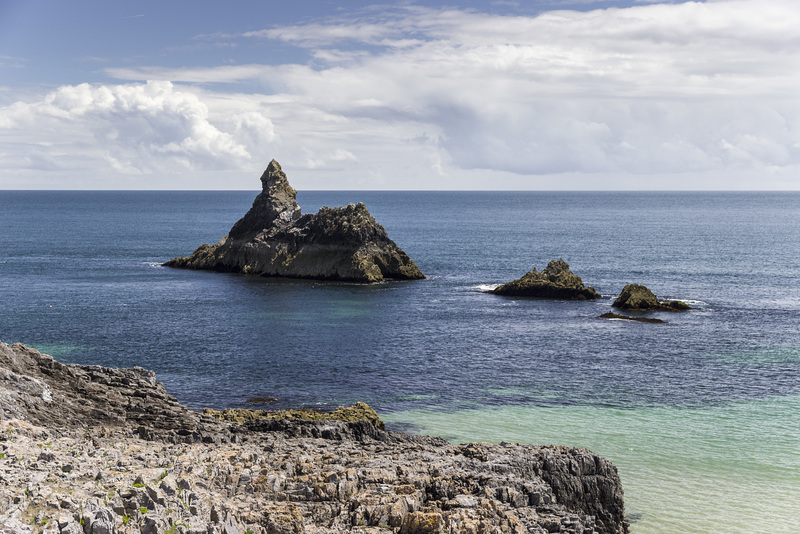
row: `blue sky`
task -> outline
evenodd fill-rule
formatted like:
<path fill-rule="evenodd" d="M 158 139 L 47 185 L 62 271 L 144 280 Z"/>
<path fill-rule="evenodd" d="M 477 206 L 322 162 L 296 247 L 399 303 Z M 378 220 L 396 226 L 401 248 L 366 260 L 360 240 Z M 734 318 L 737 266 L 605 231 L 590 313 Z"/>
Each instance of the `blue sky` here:
<path fill-rule="evenodd" d="M 622 1 L 417 1 L 381 3 L 363 1 L 243 2 L 163 1 L 0 1 L 0 189 L 258 189 L 258 177 L 272 157 L 280 162 L 298 189 L 359 189 L 798 190 L 800 185 L 800 7 L 796 0 Z"/>

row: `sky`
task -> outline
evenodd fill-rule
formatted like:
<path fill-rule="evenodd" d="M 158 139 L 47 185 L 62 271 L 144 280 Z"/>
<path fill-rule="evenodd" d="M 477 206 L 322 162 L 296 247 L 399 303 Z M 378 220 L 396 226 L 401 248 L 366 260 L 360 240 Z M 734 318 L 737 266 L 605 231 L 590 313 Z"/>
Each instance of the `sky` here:
<path fill-rule="evenodd" d="M 379 2 L 356 0 L 249 1 L 155 0 L 120 1 L 0 0 L 0 189 L 93 189 L 258 190 L 260 175 L 272 158 L 278 161 L 297 190 L 800 190 L 800 3 L 795 0 L 712 0 L 691 2 L 646 0 L 432 1 Z"/>

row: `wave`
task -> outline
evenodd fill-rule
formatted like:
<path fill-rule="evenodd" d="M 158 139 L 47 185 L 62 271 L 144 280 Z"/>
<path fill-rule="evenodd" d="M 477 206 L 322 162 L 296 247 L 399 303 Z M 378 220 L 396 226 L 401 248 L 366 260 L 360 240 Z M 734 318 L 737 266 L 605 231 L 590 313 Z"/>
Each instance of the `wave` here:
<path fill-rule="evenodd" d="M 709 303 L 700 300 L 684 299 L 664 299 L 667 300 L 679 300 L 687 304 L 692 307 L 706 307 L 710 306 Z"/>
<path fill-rule="evenodd" d="M 501 285 L 503 285 L 499 283 L 493 284 L 481 284 L 474 286 L 469 286 L 468 290 L 469 289 L 474 291 L 478 291 L 482 292 L 491 291 L 495 289 Z"/>

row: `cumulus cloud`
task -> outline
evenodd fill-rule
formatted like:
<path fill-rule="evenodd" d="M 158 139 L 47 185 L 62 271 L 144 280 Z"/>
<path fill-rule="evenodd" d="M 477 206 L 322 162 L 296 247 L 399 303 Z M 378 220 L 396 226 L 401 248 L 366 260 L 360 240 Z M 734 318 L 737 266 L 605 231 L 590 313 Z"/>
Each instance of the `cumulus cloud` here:
<path fill-rule="evenodd" d="M 28 153 L 21 162 L 29 161 L 29 167 L 43 170 L 76 167 L 87 158 L 101 159 L 118 172 L 137 174 L 179 169 L 191 170 L 239 168 L 251 158 L 246 145 L 229 132 L 221 130 L 209 120 L 209 109 L 195 94 L 177 89 L 171 82 L 148 82 L 143 84 L 63 86 L 34 102 L 17 102 L 0 110 L 0 128 L 14 132 L 20 146 L 28 140 Z M 230 116 L 233 132 L 246 140 L 256 137 L 254 130 L 259 129 L 258 136 L 271 129 L 270 122 L 262 117 L 254 118 L 246 114 Z M 47 145 L 47 157 L 43 156 L 43 142 Z"/>

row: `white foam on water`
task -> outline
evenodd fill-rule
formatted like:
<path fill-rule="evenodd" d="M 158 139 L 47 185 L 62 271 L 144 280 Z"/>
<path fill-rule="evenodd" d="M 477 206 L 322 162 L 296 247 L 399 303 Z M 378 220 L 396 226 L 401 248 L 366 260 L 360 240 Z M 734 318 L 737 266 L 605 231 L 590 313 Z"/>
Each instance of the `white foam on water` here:
<path fill-rule="evenodd" d="M 480 284 L 476 286 L 470 286 L 469 289 L 471 290 L 475 290 L 483 292 L 487 291 L 491 291 L 503 284 Z"/>
<path fill-rule="evenodd" d="M 693 307 L 708 307 L 709 303 L 700 300 L 684 299 L 668 299 L 671 300 L 679 300 Z"/>

